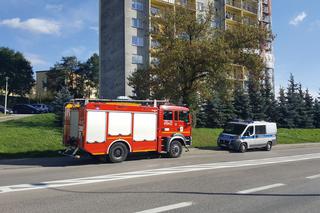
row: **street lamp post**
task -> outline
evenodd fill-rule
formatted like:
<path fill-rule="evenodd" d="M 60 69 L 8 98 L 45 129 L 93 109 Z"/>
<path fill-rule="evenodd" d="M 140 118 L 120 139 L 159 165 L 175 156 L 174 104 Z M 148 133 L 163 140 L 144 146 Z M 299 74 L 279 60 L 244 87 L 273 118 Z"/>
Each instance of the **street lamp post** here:
<path fill-rule="evenodd" d="M 7 112 L 7 103 L 8 89 L 8 83 L 9 77 L 5 77 L 6 82 L 5 97 L 5 106 L 4 113 L 6 116 Z"/>

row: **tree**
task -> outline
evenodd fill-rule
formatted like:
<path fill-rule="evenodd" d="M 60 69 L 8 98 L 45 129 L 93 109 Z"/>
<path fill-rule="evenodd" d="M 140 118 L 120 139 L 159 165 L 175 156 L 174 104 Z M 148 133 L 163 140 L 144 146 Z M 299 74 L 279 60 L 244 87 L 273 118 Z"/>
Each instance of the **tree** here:
<path fill-rule="evenodd" d="M 313 111 L 314 115 L 314 125 L 316 128 L 320 128 L 320 104 L 318 98 L 316 98 L 314 102 L 315 102 L 314 105 Z"/>
<path fill-rule="evenodd" d="M 64 108 L 66 103 L 70 101 L 73 97 L 67 87 L 63 86 L 60 91 L 59 90 L 56 96 L 55 95 L 55 99 L 52 103 L 53 111 L 55 114 L 56 120 L 59 125 L 61 125 L 63 124 L 64 112 Z"/>
<path fill-rule="evenodd" d="M 149 70 L 147 69 L 140 69 L 132 73 L 132 75 L 128 77 L 129 84 L 133 89 L 134 96 L 131 98 L 137 99 L 141 99 L 141 100 L 150 98 L 150 77 Z"/>
<path fill-rule="evenodd" d="M 28 93 L 29 93 L 34 83 L 33 75 L 33 71 L 29 61 L 26 60 L 22 53 L 18 52 L 8 48 L 0 47 L 0 90 L 5 90 L 5 77 L 9 77 L 8 86 L 9 84 L 8 90 L 8 94 L 12 94 L 12 93 L 23 96 Z"/>
<path fill-rule="evenodd" d="M 286 97 L 287 101 L 287 105 L 288 115 L 287 115 L 289 122 L 287 127 L 289 128 L 293 128 L 297 127 L 300 121 L 299 115 L 297 110 L 299 106 L 299 98 L 300 100 L 298 93 L 298 84 L 295 82 L 294 77 L 292 74 L 290 75 L 289 84 L 287 90 Z"/>
<path fill-rule="evenodd" d="M 305 93 L 304 99 L 305 109 L 305 116 L 303 120 L 303 127 L 306 128 L 314 128 L 314 100 L 312 96 L 310 94 L 308 88 Z"/>
<path fill-rule="evenodd" d="M 292 118 L 288 117 L 289 114 L 287 106 L 287 100 L 285 95 L 285 91 L 284 88 L 280 88 L 279 96 L 278 101 L 278 105 L 277 110 L 276 110 L 278 115 L 278 119 L 276 120 L 279 126 L 284 128 L 291 127 L 293 126 L 293 122 Z"/>
<path fill-rule="evenodd" d="M 252 112 L 252 119 L 255 120 L 263 120 L 266 118 L 265 113 L 265 105 L 263 97 L 261 93 L 261 84 L 255 79 L 259 79 L 261 78 L 257 78 L 255 75 L 251 74 L 250 73 L 248 90 L 250 101 L 250 105 Z"/>
<path fill-rule="evenodd" d="M 266 73 L 264 77 L 263 85 L 261 85 L 262 90 L 261 91 L 264 101 L 264 110 L 266 117 L 267 120 L 270 121 L 276 121 L 278 117 L 277 110 L 274 109 L 277 109 L 277 102 L 274 95 L 270 80 L 270 76 Z"/>
<path fill-rule="evenodd" d="M 70 93 L 74 95 L 76 97 L 81 97 L 80 93 L 83 89 L 83 85 L 81 85 L 77 84 L 77 74 L 79 71 L 80 65 L 80 61 L 79 63 L 78 59 L 74 56 L 70 57 L 62 57 L 61 62 L 56 63 L 53 68 L 51 68 L 48 74 L 48 88 L 52 91 L 56 92 L 60 91 L 63 87 L 66 87 Z"/>
<path fill-rule="evenodd" d="M 233 105 L 231 100 L 222 98 L 221 96 L 217 95 L 210 101 L 207 101 L 207 102 L 204 108 L 204 113 L 203 120 L 205 124 L 205 127 L 216 128 L 220 128 L 224 126 L 226 122 L 227 122 L 235 118 L 234 110 Z"/>
<path fill-rule="evenodd" d="M 246 93 L 245 92 L 242 86 L 238 86 L 234 91 L 234 98 L 233 105 L 235 110 L 235 114 L 237 118 L 246 120 L 251 119 L 252 119 L 252 116 L 250 102 L 249 95 Z"/>
<path fill-rule="evenodd" d="M 78 85 L 83 89 L 79 92 L 83 97 L 89 97 L 93 94 L 92 91 L 94 90 L 98 91 L 99 87 L 99 58 L 98 54 L 94 53 L 86 62 L 80 64 L 79 66 L 78 77 L 79 80 L 77 81 Z"/>
<path fill-rule="evenodd" d="M 177 7 L 175 11 L 171 10 L 167 10 L 160 16 L 152 17 L 153 40 L 157 43 L 156 47 L 150 52 L 155 62 L 148 68 L 150 76 L 150 91 L 151 97 L 168 99 L 175 103 L 186 104 L 193 108 L 198 108 L 197 97 L 206 97 L 209 101 L 221 87 L 229 88 L 231 83 L 230 76 L 235 64 L 242 66 L 253 72 L 262 72 L 264 65 L 262 59 L 254 50 L 258 49 L 261 42 L 266 36 L 266 32 L 257 27 L 241 26 L 232 30 L 222 31 L 211 28 L 212 18 L 214 13 L 212 5 L 209 5 L 208 10 L 205 15 L 195 18 L 195 13 L 183 7 Z M 133 74 L 129 80 L 131 85 L 135 88 L 139 88 L 138 82 L 140 82 L 141 76 Z"/>

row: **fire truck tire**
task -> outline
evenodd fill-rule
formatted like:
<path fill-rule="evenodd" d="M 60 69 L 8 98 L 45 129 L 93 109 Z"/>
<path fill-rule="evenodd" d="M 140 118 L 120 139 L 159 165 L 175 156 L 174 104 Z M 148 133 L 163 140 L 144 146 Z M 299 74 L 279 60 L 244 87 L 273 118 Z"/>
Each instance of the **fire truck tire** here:
<path fill-rule="evenodd" d="M 168 155 L 168 157 L 173 158 L 177 158 L 181 156 L 182 150 L 182 146 L 180 142 L 176 140 L 175 140 L 171 142 L 170 145 Z"/>
<path fill-rule="evenodd" d="M 125 144 L 119 142 L 114 144 L 113 144 L 109 151 L 108 158 L 109 161 L 113 163 L 119 163 L 125 160 L 127 160 L 126 159 L 128 155 L 128 150 Z"/>

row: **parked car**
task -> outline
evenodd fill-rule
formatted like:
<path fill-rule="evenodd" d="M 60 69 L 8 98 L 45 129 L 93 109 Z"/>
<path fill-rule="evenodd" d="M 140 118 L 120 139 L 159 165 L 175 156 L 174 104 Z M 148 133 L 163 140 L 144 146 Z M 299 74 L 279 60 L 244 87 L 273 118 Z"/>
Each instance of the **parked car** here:
<path fill-rule="evenodd" d="M 16 105 L 12 108 L 13 112 L 13 113 L 18 114 L 40 114 L 41 112 L 40 110 L 36 108 L 31 105 L 27 104 L 19 104 L 17 105 Z"/>
<path fill-rule="evenodd" d="M 13 114 L 13 113 L 12 109 L 8 108 L 6 110 L 7 115 L 8 114 Z M 1 105 L 0 106 L 0 112 L 3 113 L 5 112 L 5 107 Z"/>
<path fill-rule="evenodd" d="M 245 152 L 247 149 L 260 148 L 264 148 L 267 152 L 271 150 L 272 146 L 276 145 L 277 141 L 277 124 L 275 123 L 260 121 L 236 121 L 232 122 L 229 122 L 224 129 L 223 133 L 221 133 L 217 141 L 218 146 L 222 148 L 226 148 L 241 152 Z"/>
<path fill-rule="evenodd" d="M 32 106 L 36 108 L 42 112 L 43 113 L 48 113 L 49 111 L 49 107 L 47 105 L 43 104 L 32 104 Z"/>

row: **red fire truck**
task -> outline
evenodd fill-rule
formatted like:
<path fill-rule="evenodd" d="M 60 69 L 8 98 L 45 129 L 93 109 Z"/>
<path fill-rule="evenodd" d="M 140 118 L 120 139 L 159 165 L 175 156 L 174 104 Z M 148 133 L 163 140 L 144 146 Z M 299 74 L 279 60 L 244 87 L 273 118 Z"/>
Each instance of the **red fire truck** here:
<path fill-rule="evenodd" d="M 191 117 L 188 108 L 170 104 L 165 101 L 109 100 L 102 99 L 98 100 L 75 99 L 66 104 L 65 108 L 64 129 L 64 144 L 67 148 L 64 154 L 79 158 L 77 154 L 80 150 L 103 159 L 107 159 L 113 163 L 125 161 L 129 153 L 148 152 L 166 153 L 169 157 L 174 158 L 180 157 L 183 147 L 188 148 L 192 141 L 191 132 Z"/>

